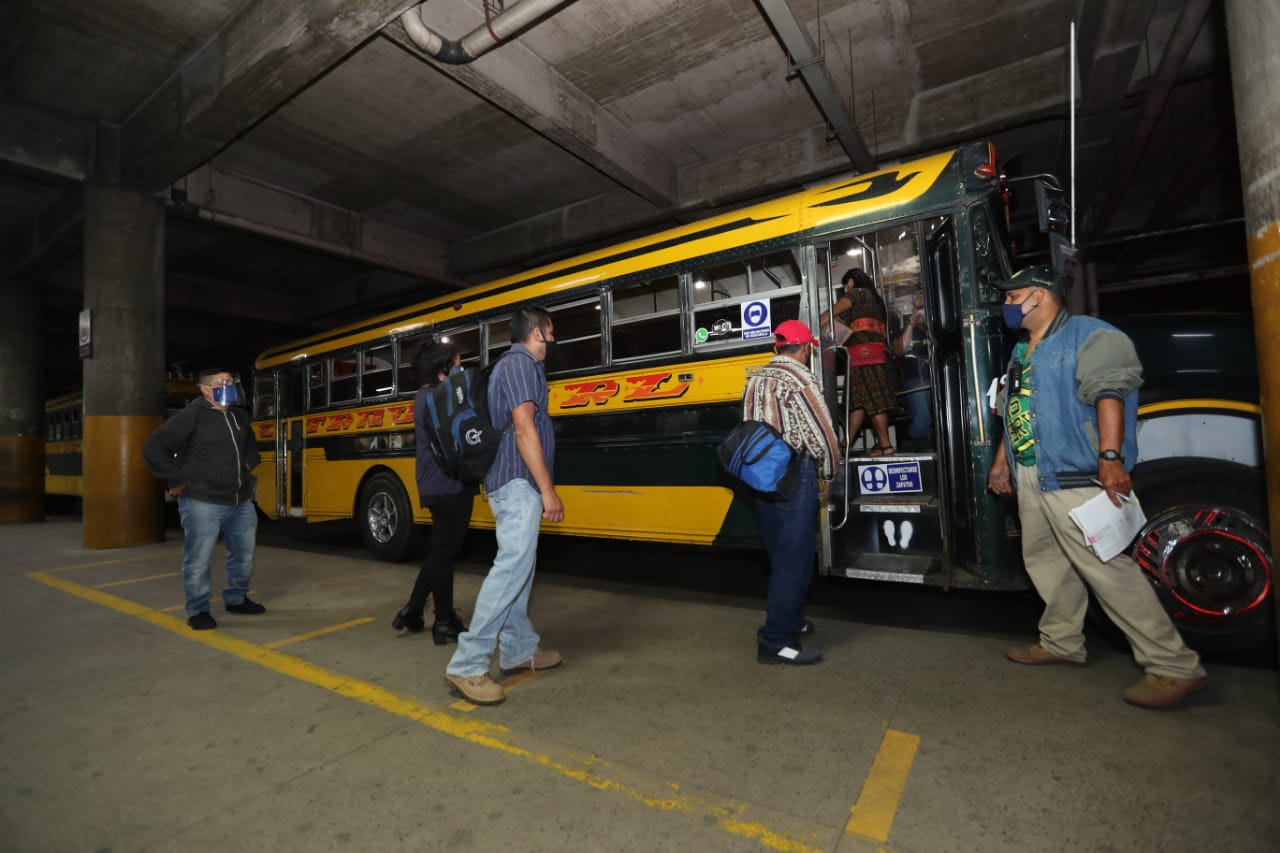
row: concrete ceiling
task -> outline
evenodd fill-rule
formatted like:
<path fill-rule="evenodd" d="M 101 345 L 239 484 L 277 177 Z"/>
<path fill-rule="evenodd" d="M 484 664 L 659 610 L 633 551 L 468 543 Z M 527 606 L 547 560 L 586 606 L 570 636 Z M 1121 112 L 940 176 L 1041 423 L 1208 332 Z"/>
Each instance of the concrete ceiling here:
<path fill-rule="evenodd" d="M 445 65 L 415 46 L 401 21 L 408 0 L 113 0 L 93 5 L 12 0 L 0 7 L 0 273 L 48 291 L 51 386 L 78 384 L 74 318 L 82 293 L 83 184 L 114 179 L 161 195 L 171 206 L 166 243 L 169 358 L 179 362 L 225 352 L 239 358 L 317 328 L 637 233 L 666 227 L 831 175 L 856 171 L 850 140 L 880 164 L 977 139 L 993 140 L 1012 171 L 1068 173 L 1068 26 L 1079 19 L 1080 84 L 1077 195 L 1081 242 L 1107 280 L 1175 282 L 1205 277 L 1206 267 L 1240 282 L 1245 250 L 1222 4 L 1197 0 L 578 0 L 468 65 Z M 482 0 L 431 0 L 417 8 L 426 26 L 453 40 L 485 23 Z M 792 65 L 784 43 L 798 56 L 796 33 L 805 33 L 820 58 Z M 824 86 L 851 120 L 823 114 L 816 96 Z M 1172 229 L 1180 236 L 1137 249 L 1136 235 Z M 787 10 L 802 26 L 788 32 Z"/>

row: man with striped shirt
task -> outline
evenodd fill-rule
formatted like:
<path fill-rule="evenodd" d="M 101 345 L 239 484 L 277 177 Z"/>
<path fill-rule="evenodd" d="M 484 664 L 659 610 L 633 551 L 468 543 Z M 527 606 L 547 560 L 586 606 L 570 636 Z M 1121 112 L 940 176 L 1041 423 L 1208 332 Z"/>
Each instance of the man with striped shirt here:
<path fill-rule="evenodd" d="M 804 605 L 814 571 L 819 503 L 825 500 L 835 473 L 837 442 L 832 420 L 816 378 L 807 366 L 818 343 L 805 323 L 787 319 L 775 329 L 775 357 L 750 377 L 744 396 L 744 419 L 763 422 L 775 428 L 801 458 L 799 481 L 788 494 L 756 494 L 756 504 L 770 560 L 766 621 L 758 630 L 757 660 L 761 663 L 802 665 L 816 663 L 822 659 L 821 651 L 803 648 L 796 637 L 813 633 L 813 623 L 804 617 Z"/>
<path fill-rule="evenodd" d="M 458 648 L 446 669 L 446 679 L 474 704 L 497 704 L 505 699 L 504 691 L 489 676 L 490 659 L 496 647 L 499 651 L 499 663 L 504 672 L 552 668 L 563 661 L 558 651 L 539 649 L 540 638 L 528 617 L 528 603 L 536 562 L 536 550 L 541 521 L 561 522 L 565 511 L 553 483 L 555 436 L 548 410 L 549 393 L 543 365 L 554 342 L 553 323 L 545 309 L 530 307 L 517 310 L 510 323 L 512 346 L 493 366 L 488 387 L 488 410 L 495 425 L 507 425 L 494 462 L 484 480 L 485 492 L 496 522 L 497 556 L 478 593 L 469 629 L 458 636 Z"/>

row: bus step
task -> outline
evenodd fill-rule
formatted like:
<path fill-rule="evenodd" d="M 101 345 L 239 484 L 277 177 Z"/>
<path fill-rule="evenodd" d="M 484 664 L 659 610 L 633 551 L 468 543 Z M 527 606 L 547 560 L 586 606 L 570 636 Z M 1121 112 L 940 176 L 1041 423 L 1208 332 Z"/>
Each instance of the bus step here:
<path fill-rule="evenodd" d="M 928 575 L 942 573 L 942 565 L 940 560 L 933 557 L 872 554 L 858 556 L 851 564 L 843 565 L 837 563 L 833 568 L 833 573 L 849 578 L 891 582 L 923 584 L 928 582 Z"/>
<path fill-rule="evenodd" d="M 833 556 L 837 564 L 843 559 L 862 568 L 864 560 L 876 554 L 894 560 L 941 557 L 944 552 L 940 511 L 937 500 L 916 495 L 911 498 L 862 498 L 851 501 L 847 520 L 841 528 L 832 532 Z"/>

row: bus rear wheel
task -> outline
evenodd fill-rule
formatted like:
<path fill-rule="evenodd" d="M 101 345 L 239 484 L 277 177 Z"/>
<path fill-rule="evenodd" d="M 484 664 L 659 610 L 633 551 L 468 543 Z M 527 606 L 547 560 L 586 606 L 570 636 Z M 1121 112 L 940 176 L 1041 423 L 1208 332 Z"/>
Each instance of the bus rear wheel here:
<path fill-rule="evenodd" d="M 1199 651 L 1220 654 L 1270 654 L 1275 647 L 1275 625 L 1273 557 L 1268 533 L 1264 483 L 1254 470 L 1220 460 L 1183 460 L 1150 462 L 1135 472 L 1135 488 L 1149 519 L 1132 546 L 1132 555 L 1188 643 Z"/>
<path fill-rule="evenodd" d="M 395 475 L 384 472 L 372 476 L 361 489 L 359 497 L 358 520 L 365 547 L 380 560 L 391 562 L 403 561 L 417 549 L 420 541 L 420 534 L 413 522 L 412 508 L 406 490 Z"/>

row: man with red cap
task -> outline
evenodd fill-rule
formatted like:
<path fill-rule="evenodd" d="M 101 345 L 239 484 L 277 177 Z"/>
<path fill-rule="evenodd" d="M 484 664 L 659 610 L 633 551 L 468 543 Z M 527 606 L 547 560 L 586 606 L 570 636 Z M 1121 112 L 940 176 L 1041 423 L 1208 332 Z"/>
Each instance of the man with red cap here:
<path fill-rule="evenodd" d="M 785 320 L 775 330 L 775 357 L 749 377 L 744 396 L 744 419 L 763 422 L 773 427 L 800 457 L 799 477 L 787 493 L 756 494 L 756 504 L 770 560 L 766 621 L 758 630 L 757 660 L 761 663 L 799 665 L 816 663 L 823 658 L 819 650 L 803 648 L 796 638 L 813 633 L 813 623 L 804 617 L 804 605 L 814 571 L 819 503 L 826 498 L 835 470 L 838 446 L 834 426 L 816 378 L 808 367 L 814 347 L 820 346 L 807 325 L 797 320 Z"/>

